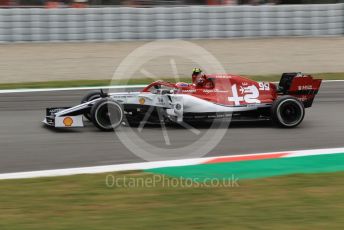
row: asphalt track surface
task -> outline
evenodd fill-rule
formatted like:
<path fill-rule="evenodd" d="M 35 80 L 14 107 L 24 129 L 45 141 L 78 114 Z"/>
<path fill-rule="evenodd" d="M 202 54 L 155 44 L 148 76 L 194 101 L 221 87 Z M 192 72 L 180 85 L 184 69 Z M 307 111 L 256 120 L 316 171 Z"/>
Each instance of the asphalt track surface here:
<path fill-rule="evenodd" d="M 44 127 L 41 122 L 45 114 L 45 108 L 55 106 L 70 106 L 78 104 L 85 91 L 58 91 L 54 92 L 17 93 L 5 94 L 0 94 L 0 173 L 40 170 L 115 164 L 144 161 L 142 159 L 129 151 L 122 143 L 114 133 L 107 133 L 101 132 L 91 125 L 84 128 L 61 131 L 55 131 Z M 312 108 L 307 110 L 305 120 L 298 128 L 290 129 L 283 129 L 272 126 L 270 123 L 254 122 L 243 124 L 232 124 L 220 142 L 207 156 L 226 155 L 307 149 L 340 147 L 344 147 L 344 82 L 330 82 L 323 84 Z M 149 126 L 144 128 L 139 135 L 152 145 L 169 148 L 184 146 L 194 142 L 198 137 L 189 131 L 179 127 L 167 127 L 167 132 L 171 145 L 166 147 L 161 127 Z M 195 127 L 203 132 L 208 128 L 205 127 Z M 120 131 L 125 132 L 130 127 L 122 127 Z"/>

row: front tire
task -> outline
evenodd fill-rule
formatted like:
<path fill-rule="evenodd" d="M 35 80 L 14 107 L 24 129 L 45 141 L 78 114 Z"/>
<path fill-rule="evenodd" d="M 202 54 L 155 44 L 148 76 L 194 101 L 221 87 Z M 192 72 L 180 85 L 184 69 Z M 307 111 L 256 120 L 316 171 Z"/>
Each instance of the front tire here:
<path fill-rule="evenodd" d="M 283 96 L 274 101 L 274 102 L 272 106 L 272 119 L 275 123 L 281 127 L 288 128 L 292 128 L 297 126 L 303 121 L 305 114 L 305 110 L 304 106 L 302 102 L 296 98 L 291 96 Z"/>
<path fill-rule="evenodd" d="M 124 118 L 124 112 L 122 106 L 117 102 L 108 98 L 103 98 L 95 103 L 92 107 L 91 110 L 91 118 L 94 125 L 99 129 L 103 131 L 111 131 L 115 129 L 119 126 L 120 126 Z"/>

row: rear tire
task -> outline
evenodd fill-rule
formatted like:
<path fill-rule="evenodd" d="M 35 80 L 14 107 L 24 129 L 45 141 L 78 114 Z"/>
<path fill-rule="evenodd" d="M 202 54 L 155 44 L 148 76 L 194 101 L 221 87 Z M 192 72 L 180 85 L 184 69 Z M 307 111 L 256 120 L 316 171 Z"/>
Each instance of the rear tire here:
<path fill-rule="evenodd" d="M 81 103 L 81 104 L 97 99 L 101 97 L 101 96 L 100 92 L 96 91 L 92 91 L 94 92 L 91 92 L 87 94 L 82 98 Z M 92 121 L 90 111 L 84 113 L 84 118 L 85 116 L 87 120 Z"/>
<path fill-rule="evenodd" d="M 297 126 L 303 121 L 305 114 L 305 110 L 304 106 L 302 102 L 296 98 L 291 96 L 283 96 L 274 101 L 274 102 L 271 109 L 272 116 L 272 120 L 278 125 L 281 127 L 288 128 L 292 128 Z"/>
<path fill-rule="evenodd" d="M 95 103 L 92 107 L 91 112 L 91 118 L 94 125 L 99 129 L 103 131 L 111 131 L 115 129 L 119 126 L 120 126 L 124 118 L 124 112 L 122 106 L 117 102 L 108 98 L 103 98 Z"/>

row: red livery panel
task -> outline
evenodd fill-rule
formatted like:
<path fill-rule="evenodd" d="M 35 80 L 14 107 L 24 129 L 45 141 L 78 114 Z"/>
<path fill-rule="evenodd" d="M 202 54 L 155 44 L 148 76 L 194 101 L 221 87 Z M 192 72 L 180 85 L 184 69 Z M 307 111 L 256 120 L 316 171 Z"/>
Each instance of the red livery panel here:
<path fill-rule="evenodd" d="M 164 86 L 169 88 L 178 90 L 178 93 L 187 94 L 218 104 L 226 106 L 245 106 L 257 104 L 271 104 L 281 95 L 291 95 L 296 97 L 305 104 L 306 107 L 310 107 L 317 92 L 318 92 L 321 82 L 321 80 L 315 79 L 309 75 L 303 75 L 299 73 L 287 73 L 282 75 L 282 78 L 278 88 L 275 84 L 268 82 L 259 82 L 240 76 L 229 74 L 212 74 L 206 75 L 206 82 L 201 87 L 197 85 L 194 78 L 192 78 L 192 84 L 184 83 L 185 82 L 174 83 L 159 81 L 154 82 L 146 87 L 142 92 L 149 92 L 152 87 L 157 86 Z"/>

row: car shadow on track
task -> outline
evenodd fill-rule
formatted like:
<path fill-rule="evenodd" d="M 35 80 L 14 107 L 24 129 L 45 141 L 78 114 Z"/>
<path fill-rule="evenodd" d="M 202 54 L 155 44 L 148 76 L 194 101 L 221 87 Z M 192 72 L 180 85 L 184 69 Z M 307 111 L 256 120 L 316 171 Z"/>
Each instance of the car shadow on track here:
<path fill-rule="evenodd" d="M 188 122 L 187 124 L 193 128 L 200 129 L 208 129 L 213 128 L 211 129 L 222 128 L 274 128 L 278 128 L 270 121 L 265 121 L 267 120 L 263 121 L 241 121 L 223 122 L 225 123 L 217 122 Z M 165 124 L 166 128 L 173 129 L 188 129 L 184 126 L 186 125 L 182 125 L 175 123 L 171 123 L 169 124 Z M 144 128 L 157 129 L 161 129 L 162 126 L 159 124 L 146 124 L 145 123 Z M 140 125 L 137 124 L 135 125 L 128 125 L 126 126 L 132 128 L 136 128 Z"/>
<path fill-rule="evenodd" d="M 76 133 L 80 132 L 80 128 L 58 128 L 42 124 L 41 127 L 49 131 L 57 133 Z"/>

